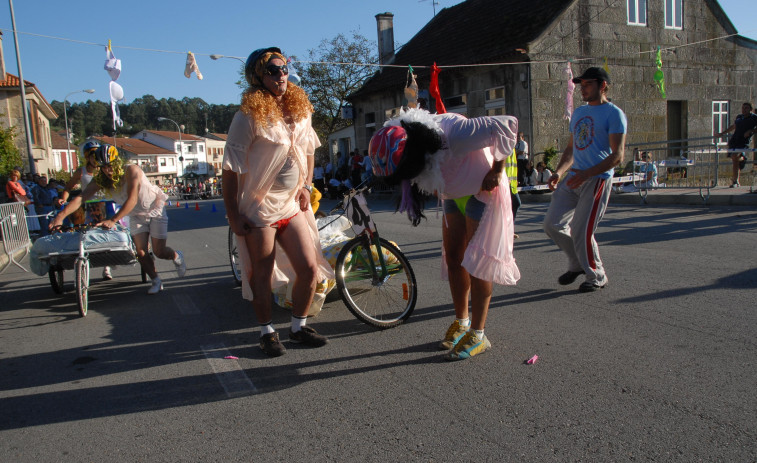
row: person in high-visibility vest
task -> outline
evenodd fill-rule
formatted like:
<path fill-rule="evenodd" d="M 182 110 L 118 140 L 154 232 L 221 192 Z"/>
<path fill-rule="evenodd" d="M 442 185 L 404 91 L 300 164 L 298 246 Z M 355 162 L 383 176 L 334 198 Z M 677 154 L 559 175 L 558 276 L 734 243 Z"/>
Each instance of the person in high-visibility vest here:
<path fill-rule="evenodd" d="M 507 159 L 505 163 L 505 172 L 508 177 L 510 186 L 513 221 L 513 229 L 517 212 L 522 203 L 518 193 L 517 164 L 517 159 L 516 152 L 514 149 L 512 153 Z M 518 240 L 519 236 L 517 233 L 513 233 L 513 237 Z"/>

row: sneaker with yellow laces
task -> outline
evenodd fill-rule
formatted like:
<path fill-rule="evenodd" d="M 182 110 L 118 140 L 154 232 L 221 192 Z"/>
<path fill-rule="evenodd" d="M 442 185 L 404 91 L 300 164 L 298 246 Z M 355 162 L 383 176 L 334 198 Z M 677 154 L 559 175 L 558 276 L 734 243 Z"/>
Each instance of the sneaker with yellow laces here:
<path fill-rule="evenodd" d="M 453 348 L 463 337 L 470 327 L 465 326 L 460 323 L 456 318 L 455 321 L 451 324 L 446 333 L 443 341 L 439 345 L 439 350 L 449 350 Z"/>
<path fill-rule="evenodd" d="M 474 330 L 470 329 L 463 337 L 444 357 L 447 361 L 463 360 L 482 353 L 491 348 L 491 344 L 485 334 L 482 340 L 478 338 Z"/>

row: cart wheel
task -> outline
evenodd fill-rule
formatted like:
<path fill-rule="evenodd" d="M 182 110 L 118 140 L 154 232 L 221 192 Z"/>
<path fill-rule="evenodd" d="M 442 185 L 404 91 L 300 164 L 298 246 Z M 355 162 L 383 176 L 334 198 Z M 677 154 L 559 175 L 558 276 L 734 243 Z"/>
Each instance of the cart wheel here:
<path fill-rule="evenodd" d="M 51 266 L 49 269 L 49 277 L 50 281 L 53 291 L 57 294 L 62 294 L 64 291 L 64 286 L 63 269 L 58 266 Z"/>
<path fill-rule="evenodd" d="M 84 318 L 87 314 L 88 310 L 88 297 L 89 275 L 89 261 L 84 258 L 77 258 L 75 265 L 75 284 L 77 296 L 77 301 L 80 315 Z"/>

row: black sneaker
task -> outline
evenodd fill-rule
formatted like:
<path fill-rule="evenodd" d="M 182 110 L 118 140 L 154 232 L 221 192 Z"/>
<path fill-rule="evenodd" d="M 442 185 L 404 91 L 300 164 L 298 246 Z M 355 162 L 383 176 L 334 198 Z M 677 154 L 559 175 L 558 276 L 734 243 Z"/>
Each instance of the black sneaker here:
<path fill-rule="evenodd" d="M 589 292 L 593 292 L 603 288 L 607 285 L 606 284 L 602 285 L 596 284 L 598 283 L 588 282 L 583 282 L 579 287 L 579 292 L 584 293 Z"/>
<path fill-rule="evenodd" d="M 328 343 L 328 339 L 325 337 L 319 334 L 312 328 L 308 326 L 303 326 L 301 330 L 297 332 L 292 332 L 290 327 L 289 338 L 292 343 L 300 343 L 312 347 L 321 347 Z"/>
<path fill-rule="evenodd" d="M 277 332 L 266 334 L 260 337 L 260 347 L 265 354 L 271 357 L 276 357 L 284 355 L 286 353 L 286 349 L 281 343 Z"/>
<path fill-rule="evenodd" d="M 574 282 L 580 275 L 585 274 L 585 271 L 581 270 L 582 271 L 569 271 L 565 273 L 558 278 L 558 283 L 561 285 L 568 285 Z"/>

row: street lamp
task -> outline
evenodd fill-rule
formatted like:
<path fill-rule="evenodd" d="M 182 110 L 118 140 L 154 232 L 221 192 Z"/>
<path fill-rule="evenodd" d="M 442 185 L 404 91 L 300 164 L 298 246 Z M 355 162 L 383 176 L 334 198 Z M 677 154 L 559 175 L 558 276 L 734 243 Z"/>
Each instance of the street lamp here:
<path fill-rule="evenodd" d="M 239 57 L 222 55 L 220 54 L 213 54 L 209 55 L 212 60 L 218 60 L 222 58 L 234 59 L 238 60 L 244 64 L 246 64 L 245 60 Z"/>
<path fill-rule="evenodd" d="M 64 97 L 64 121 L 66 130 L 66 134 L 67 148 L 66 155 L 68 162 L 70 172 L 73 173 L 72 162 L 70 155 L 70 139 L 69 128 L 67 122 L 67 113 L 66 106 L 67 98 L 71 95 L 78 93 L 86 93 L 91 94 L 96 91 L 93 89 L 85 89 L 83 90 L 75 91 L 68 94 Z"/>
<path fill-rule="evenodd" d="M 169 121 L 175 124 L 177 128 L 179 135 L 179 149 L 180 153 L 179 160 L 181 163 L 181 171 L 182 175 L 184 174 L 183 157 L 183 147 L 181 135 L 181 127 L 178 123 L 171 119 L 163 117 L 158 117 L 158 121 Z"/>

